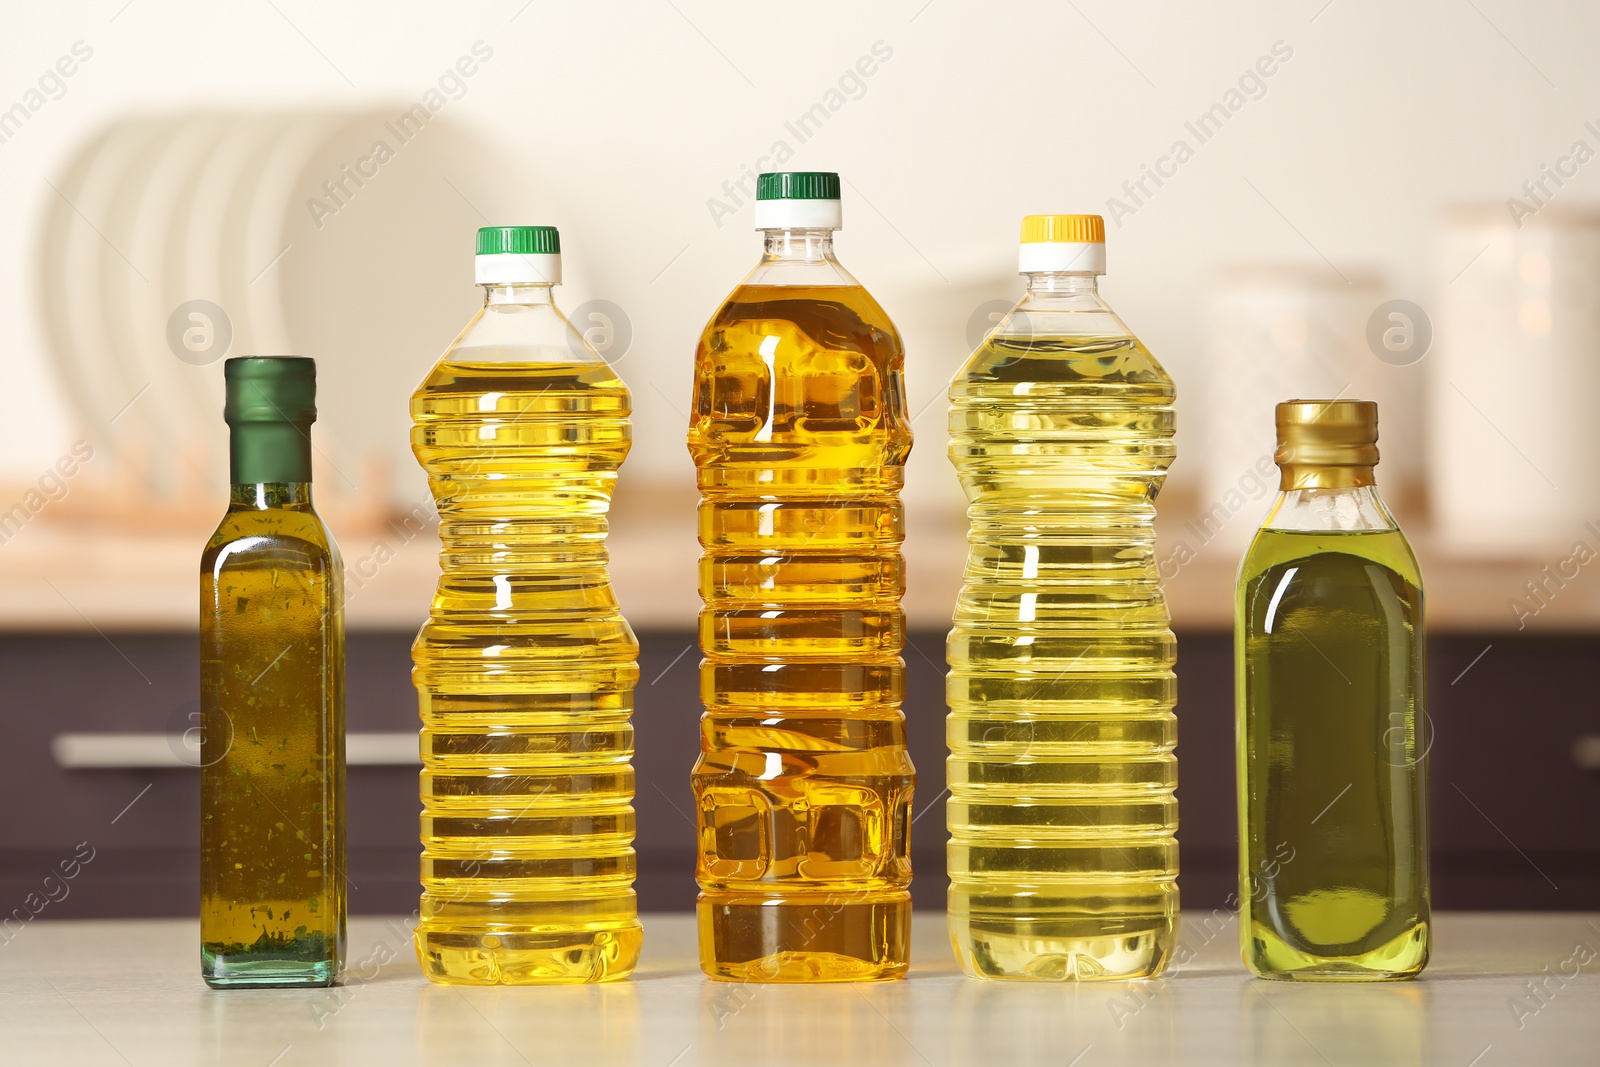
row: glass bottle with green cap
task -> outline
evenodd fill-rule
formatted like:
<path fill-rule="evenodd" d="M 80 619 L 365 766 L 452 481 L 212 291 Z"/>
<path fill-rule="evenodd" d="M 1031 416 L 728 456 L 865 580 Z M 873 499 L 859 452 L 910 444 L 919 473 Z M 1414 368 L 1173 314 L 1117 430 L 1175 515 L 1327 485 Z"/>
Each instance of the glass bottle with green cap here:
<path fill-rule="evenodd" d="M 225 418 L 231 429 L 229 509 L 204 550 L 201 563 L 201 953 L 203 978 L 212 986 L 323 986 L 335 982 L 343 965 L 346 936 L 344 817 L 344 699 L 343 568 L 336 544 L 311 504 L 311 427 L 316 417 L 314 360 L 294 357 L 242 357 L 225 362 Z"/>
<path fill-rule="evenodd" d="M 1281 493 L 1242 561 L 1237 587 L 1235 647 L 1240 838 L 1239 900 L 1242 953 L 1249 968 L 1260 977 L 1293 980 L 1381 980 L 1413 977 L 1427 965 L 1431 940 L 1426 766 L 1431 739 L 1426 716 L 1422 579 L 1415 555 L 1377 492 L 1377 405 L 1363 400 L 1297 400 L 1276 405 Z"/>
<path fill-rule="evenodd" d="M 793 982 L 891 979 L 907 972 L 911 918 L 909 832 L 915 775 L 906 746 L 904 714 L 903 514 L 899 495 L 912 436 L 905 405 L 903 344 L 885 311 L 834 257 L 833 234 L 841 225 L 839 177 L 822 171 L 760 174 L 754 223 L 765 234 L 762 259 L 715 313 L 699 341 L 688 442 L 701 490 L 701 752 L 692 779 L 697 802 L 700 959 L 704 973 L 722 980 Z"/>
<path fill-rule="evenodd" d="M 606 542 L 611 494 L 631 441 L 629 391 L 610 366 L 555 306 L 551 290 L 561 279 L 560 240 L 553 226 L 516 226 L 479 229 L 474 274 L 485 302 L 411 397 L 413 451 L 427 473 L 440 516 L 441 573 L 429 616 L 412 649 L 422 725 L 422 900 L 414 941 L 424 971 L 433 981 L 468 984 L 582 983 L 621 979 L 636 966 L 643 935 L 636 915 L 631 715 L 639 646 L 609 585 Z"/>

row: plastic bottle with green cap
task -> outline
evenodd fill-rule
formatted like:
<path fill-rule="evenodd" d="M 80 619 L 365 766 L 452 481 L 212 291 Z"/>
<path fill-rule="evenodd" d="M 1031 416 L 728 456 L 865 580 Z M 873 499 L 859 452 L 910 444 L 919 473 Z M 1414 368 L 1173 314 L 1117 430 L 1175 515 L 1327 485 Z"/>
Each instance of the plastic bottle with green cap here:
<path fill-rule="evenodd" d="M 907 971 L 911 912 L 909 839 L 914 771 L 906 748 L 904 714 L 903 514 L 899 496 L 912 435 L 905 407 L 902 341 L 886 313 L 834 257 L 833 234 L 841 225 L 839 177 L 826 171 L 760 174 L 753 223 L 765 234 L 762 259 L 715 313 L 699 341 L 688 442 L 701 490 L 701 754 L 693 772 L 698 828 L 700 966 L 712 978 L 739 981 L 806 982 L 897 978 Z"/>
<path fill-rule="evenodd" d="M 631 714 L 639 648 L 608 583 L 606 541 L 611 493 L 631 441 L 629 392 L 608 364 L 555 306 L 551 290 L 561 280 L 560 237 L 553 226 L 516 226 L 479 229 L 474 271 L 485 302 L 412 395 L 412 448 L 427 474 L 440 516 L 441 574 L 429 617 L 412 647 L 421 717 L 422 897 L 415 942 L 424 973 L 437 982 L 471 984 L 582 983 L 622 978 L 636 966 L 643 935 L 636 915 Z"/>
<path fill-rule="evenodd" d="M 950 386 L 950 455 L 969 502 L 969 555 L 948 641 L 949 927 L 958 962 L 973 977 L 1054 981 L 1115 980 L 1156 976 L 1173 956 L 1177 934 L 1175 644 L 1155 553 L 1155 502 L 1174 454 L 1174 384 L 1158 361 L 1109 307 L 1097 286 L 1107 267 L 1103 220 L 1095 215 L 1043 215 L 1024 218 L 1018 262 L 1028 289 L 957 372 Z"/>
<path fill-rule="evenodd" d="M 346 936 L 344 817 L 344 697 L 343 568 L 336 545 L 311 504 L 311 430 L 315 417 L 315 362 L 304 357 L 230 358 L 225 364 L 225 418 L 231 430 L 229 507 L 201 560 L 201 958 L 203 978 L 213 987 L 332 985 L 343 966 Z"/>

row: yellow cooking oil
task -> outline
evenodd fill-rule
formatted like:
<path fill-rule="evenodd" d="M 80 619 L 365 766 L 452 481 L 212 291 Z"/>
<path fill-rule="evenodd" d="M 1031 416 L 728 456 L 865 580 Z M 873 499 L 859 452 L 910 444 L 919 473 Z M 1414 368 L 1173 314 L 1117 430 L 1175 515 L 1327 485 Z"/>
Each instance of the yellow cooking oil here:
<path fill-rule="evenodd" d="M 731 295 L 706 328 L 697 351 L 694 409 L 688 438 L 700 486 L 702 752 L 692 775 L 698 815 L 699 936 L 702 967 L 710 977 L 729 980 L 797 982 L 895 978 L 906 973 L 911 910 L 909 830 L 914 774 L 904 741 L 903 513 L 898 496 L 912 439 L 905 412 L 902 341 L 878 303 L 833 262 L 826 234 L 769 234 L 763 267 Z M 836 284 L 760 284 L 763 270 L 789 280 L 824 275 Z"/>
<path fill-rule="evenodd" d="M 480 231 L 477 267 L 487 304 L 412 395 L 413 448 L 429 479 L 440 515 L 441 575 L 430 614 L 412 649 L 421 716 L 422 898 L 415 942 L 424 970 L 435 981 L 478 984 L 574 983 L 619 979 L 635 968 L 642 939 L 636 914 L 631 710 L 638 646 L 609 586 L 605 543 L 610 496 L 630 443 L 630 396 L 624 384 L 553 306 L 549 284 L 527 284 L 523 261 L 551 256 L 553 228 L 510 227 Z M 521 230 L 550 230 L 531 247 Z"/>
<path fill-rule="evenodd" d="M 972 355 L 951 383 L 950 453 L 969 501 L 970 551 L 948 643 L 949 923 L 955 954 L 971 977 L 1053 980 L 1129 979 L 1158 974 L 1174 950 L 1178 914 L 1174 640 L 1153 554 L 1154 502 L 1174 455 L 1174 385 L 1161 366 L 1100 298 L 1095 278 L 1104 270 L 1103 225 L 1097 216 L 1034 216 L 1025 221 L 1022 266 L 1029 292 Z"/>

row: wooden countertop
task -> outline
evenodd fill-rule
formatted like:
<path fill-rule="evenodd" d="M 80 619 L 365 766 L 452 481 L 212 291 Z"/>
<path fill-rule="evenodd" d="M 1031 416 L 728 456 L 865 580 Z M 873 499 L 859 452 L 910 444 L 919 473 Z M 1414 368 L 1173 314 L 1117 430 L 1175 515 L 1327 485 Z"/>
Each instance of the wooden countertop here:
<path fill-rule="evenodd" d="M 1099 1064 L 1450 1065 L 1593 1064 L 1600 1023 L 1600 914 L 1445 914 L 1437 917 L 1434 961 L 1416 982 L 1301 985 L 1253 980 L 1241 969 L 1231 914 L 1186 917 L 1183 938 L 1195 958 L 1168 979 L 1143 983 L 1069 985 L 977 982 L 956 971 L 939 914 L 915 917 L 912 972 L 906 981 L 871 985 L 759 986 L 707 981 L 695 966 L 694 919 L 686 915 L 647 916 L 644 960 L 633 980 L 596 987 L 494 989 L 432 986 L 419 974 L 403 918 L 352 920 L 347 984 L 327 990 L 208 991 L 198 976 L 198 930 L 195 921 L 33 921 L 0 946 L 0 1044 L 6 1064 L 296 1067 L 303 1064 L 402 1065 L 634 1065 L 658 1067 L 869 1064 L 873 1067 L 1016 1064 L 1092 1067 Z"/>

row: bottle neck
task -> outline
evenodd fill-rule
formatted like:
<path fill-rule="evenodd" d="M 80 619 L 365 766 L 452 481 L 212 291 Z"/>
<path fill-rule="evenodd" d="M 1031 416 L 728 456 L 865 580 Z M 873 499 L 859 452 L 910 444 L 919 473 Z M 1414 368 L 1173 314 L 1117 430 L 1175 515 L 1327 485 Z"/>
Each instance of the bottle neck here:
<path fill-rule="evenodd" d="M 1085 272 L 1030 272 L 1023 275 L 1027 280 L 1027 289 L 1016 310 L 1031 313 L 1021 316 L 1022 323 L 1030 328 L 1039 324 L 1032 316 L 1053 312 L 1086 313 L 1073 316 L 1074 328 L 1084 334 L 1108 334 L 1126 331 L 1104 300 L 1098 289 L 1099 274 Z"/>
<path fill-rule="evenodd" d="M 283 421 L 241 421 L 230 425 L 230 483 L 237 486 L 285 483 L 310 483 L 312 479 L 310 424 L 301 425 Z"/>
<path fill-rule="evenodd" d="M 1279 462 L 1280 474 L 1280 491 L 1308 489 L 1354 489 L 1364 487 L 1376 487 L 1375 469 L 1374 465 L 1339 465 Z"/>
<path fill-rule="evenodd" d="M 307 481 L 274 481 L 276 482 L 234 483 L 230 488 L 230 507 L 251 510 L 266 510 L 286 508 L 307 508 L 311 506 L 311 483 Z"/>
<path fill-rule="evenodd" d="M 773 229 L 764 231 L 764 260 L 779 262 L 804 263 L 828 261 L 836 261 L 833 246 L 834 230 L 826 228 L 804 228 L 800 229 Z"/>
<path fill-rule="evenodd" d="M 482 286 L 485 291 L 485 307 L 510 305 L 523 306 L 553 306 L 553 284 L 487 284 Z"/>
<path fill-rule="evenodd" d="M 1079 272 L 1034 272 L 1026 274 L 1028 296 L 1040 298 L 1087 296 L 1098 297 L 1098 274 Z"/>

